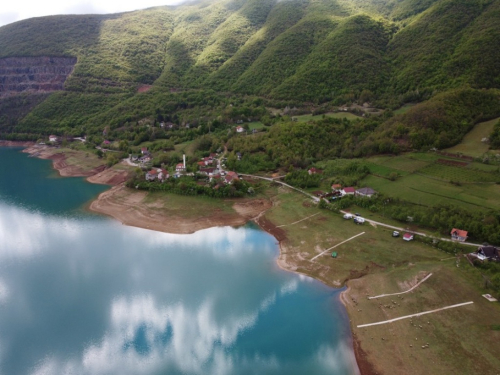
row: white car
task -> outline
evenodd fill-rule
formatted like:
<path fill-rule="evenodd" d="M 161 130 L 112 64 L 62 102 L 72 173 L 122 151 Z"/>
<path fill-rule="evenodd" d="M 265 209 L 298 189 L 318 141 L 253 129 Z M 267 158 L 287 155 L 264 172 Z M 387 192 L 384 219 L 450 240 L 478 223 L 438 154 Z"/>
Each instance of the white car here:
<path fill-rule="evenodd" d="M 356 216 L 354 219 L 354 223 L 359 224 L 364 224 L 365 220 L 365 219 L 359 216 Z"/>

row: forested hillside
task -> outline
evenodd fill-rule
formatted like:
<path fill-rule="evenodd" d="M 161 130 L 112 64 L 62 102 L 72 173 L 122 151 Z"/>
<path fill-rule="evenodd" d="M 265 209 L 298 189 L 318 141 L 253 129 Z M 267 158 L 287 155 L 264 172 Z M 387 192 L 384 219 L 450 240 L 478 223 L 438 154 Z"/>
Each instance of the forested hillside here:
<path fill-rule="evenodd" d="M 0 103 L 0 133 L 15 138 L 33 138 L 50 133 L 79 135 L 101 133 L 104 128 L 127 129 L 145 118 L 169 119 L 178 125 L 216 122 L 230 125 L 236 121 L 261 120 L 268 125 L 276 121 L 267 108 L 295 107 L 303 111 L 369 102 L 375 107 L 394 109 L 407 102 L 421 102 L 441 94 L 452 98 L 458 90 L 499 89 L 500 82 L 500 0 L 229 0 L 207 1 L 202 0 L 175 7 L 161 7 L 115 15 L 67 16 L 42 17 L 18 22 L 0 28 L 0 57 L 53 56 L 77 57 L 77 62 L 65 85 L 65 92 L 31 98 Z M 424 107 L 452 121 L 467 122 L 466 126 L 446 128 L 417 123 L 410 115 L 391 120 L 356 147 L 374 151 L 380 140 L 387 135 L 400 141 L 397 148 L 448 145 L 459 140 L 477 119 L 497 115 L 493 110 L 473 116 L 478 105 L 473 94 L 460 101 L 460 109 L 470 114 L 461 119 Z"/>

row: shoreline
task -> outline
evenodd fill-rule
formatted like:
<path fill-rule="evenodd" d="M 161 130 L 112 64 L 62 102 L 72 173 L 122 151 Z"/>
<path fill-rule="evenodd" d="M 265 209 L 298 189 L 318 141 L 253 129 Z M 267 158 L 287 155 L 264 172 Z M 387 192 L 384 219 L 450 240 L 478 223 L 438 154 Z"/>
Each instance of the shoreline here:
<path fill-rule="evenodd" d="M 89 210 L 112 218 L 120 222 L 124 225 L 168 233 L 179 234 L 191 234 L 203 229 L 220 226 L 241 226 L 253 220 L 259 227 L 274 237 L 278 241 L 279 253 L 275 263 L 280 269 L 313 278 L 322 283 L 325 282 L 305 273 L 298 271 L 296 267 L 287 262 L 286 232 L 264 217 L 265 212 L 273 206 L 271 200 L 261 198 L 257 199 L 237 200 L 232 206 L 237 215 L 214 215 L 218 217 L 188 219 L 177 216 L 167 216 L 155 211 L 159 211 L 157 207 L 138 207 L 139 198 L 144 199 L 148 192 L 137 192 L 124 186 L 127 176 L 123 173 L 117 178 L 115 173 L 104 166 L 87 171 L 65 164 L 66 156 L 63 152 L 57 153 L 47 152 L 44 146 L 40 151 L 33 142 L 22 142 L 0 141 L 0 147 L 26 147 L 22 152 L 28 153 L 34 157 L 52 160 L 52 167 L 63 177 L 86 177 L 87 182 L 112 186 L 107 190 L 101 193 L 88 206 Z M 350 319 L 351 341 L 357 367 L 360 375 L 373 375 L 377 373 L 372 363 L 367 360 L 367 356 L 361 347 L 361 343 L 352 328 L 352 321 Z M 343 304 L 349 318 L 350 313 L 345 295 L 350 289 L 346 282 L 346 289 L 339 294 L 339 301 Z M 127 197 L 126 190 L 131 191 Z M 135 197 L 130 198 L 134 193 Z M 336 287 L 326 284 L 331 287 Z"/>

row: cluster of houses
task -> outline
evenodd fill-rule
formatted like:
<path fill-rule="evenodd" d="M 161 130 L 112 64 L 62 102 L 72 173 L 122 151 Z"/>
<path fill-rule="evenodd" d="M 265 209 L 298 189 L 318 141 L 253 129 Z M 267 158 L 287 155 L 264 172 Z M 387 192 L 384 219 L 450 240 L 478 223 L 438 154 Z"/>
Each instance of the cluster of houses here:
<path fill-rule="evenodd" d="M 240 179 L 237 173 L 232 171 L 223 171 L 218 169 L 217 164 L 216 154 L 211 153 L 208 157 L 203 158 L 197 163 L 199 168 L 198 173 L 202 175 L 207 176 L 210 182 L 215 181 L 227 184 L 231 184 Z M 147 181 L 152 181 L 157 180 L 162 182 L 170 177 L 169 173 L 165 169 L 159 168 L 154 168 L 146 173 L 145 177 Z M 175 167 L 175 174 L 171 177 L 177 178 L 183 175 L 186 175 L 186 158 L 183 154 L 183 163 L 178 163 Z M 221 185 L 218 184 L 214 187 L 216 188 Z"/>
<path fill-rule="evenodd" d="M 142 164 L 144 164 L 150 162 L 152 159 L 152 155 L 150 151 L 148 151 L 147 147 L 142 147 L 141 150 L 141 155 L 132 155 L 130 158 L 132 162 L 138 162 Z"/>

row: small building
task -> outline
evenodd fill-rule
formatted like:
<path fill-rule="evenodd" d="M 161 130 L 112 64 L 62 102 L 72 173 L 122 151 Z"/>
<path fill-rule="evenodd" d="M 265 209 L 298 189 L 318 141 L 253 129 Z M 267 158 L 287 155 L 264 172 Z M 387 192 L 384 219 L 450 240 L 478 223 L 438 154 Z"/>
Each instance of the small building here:
<path fill-rule="evenodd" d="M 202 174 L 207 175 L 207 176 L 214 173 L 215 170 L 216 172 L 216 168 L 212 167 L 208 167 L 206 168 L 200 168 L 199 172 Z"/>
<path fill-rule="evenodd" d="M 165 169 L 161 168 L 157 170 L 158 174 L 158 179 L 163 182 L 163 181 L 167 180 L 170 176 L 168 171 Z"/>
<path fill-rule="evenodd" d="M 332 184 L 331 188 L 332 188 L 333 191 L 340 191 L 342 188 L 341 184 Z"/>
<path fill-rule="evenodd" d="M 414 235 L 410 233 L 405 233 L 403 236 L 403 240 L 407 241 L 411 241 L 414 240 Z"/>
<path fill-rule="evenodd" d="M 241 126 L 237 126 L 236 128 L 236 132 L 241 133 L 245 131 L 245 129 Z"/>
<path fill-rule="evenodd" d="M 49 142 L 56 142 L 58 141 L 58 137 L 54 135 L 50 135 L 49 138 Z"/>
<path fill-rule="evenodd" d="M 104 140 L 103 144 L 106 145 L 106 146 L 111 144 L 112 143 L 108 140 Z"/>
<path fill-rule="evenodd" d="M 478 249 L 475 253 L 471 253 L 481 261 L 487 260 L 490 261 L 500 262 L 500 253 L 499 249 L 493 246 L 482 246 L 478 248 Z"/>
<path fill-rule="evenodd" d="M 341 192 L 342 196 L 349 195 L 354 195 L 355 193 L 355 188 L 353 187 L 347 187 L 341 190 Z"/>
<path fill-rule="evenodd" d="M 463 242 L 467 240 L 468 236 L 468 232 L 466 231 L 454 228 L 453 228 L 451 232 L 451 239 L 457 241 Z"/>
<path fill-rule="evenodd" d="M 314 167 L 313 167 L 309 169 L 308 172 L 309 175 L 316 174 L 321 174 L 324 172 L 320 169 L 318 169 Z"/>
<path fill-rule="evenodd" d="M 364 187 L 357 190 L 356 190 L 355 194 L 359 196 L 370 197 L 378 193 L 373 189 L 368 187 Z"/>
<path fill-rule="evenodd" d="M 147 147 L 142 147 L 141 150 L 141 154 L 145 155 L 146 153 L 147 155 L 148 151 Z"/>
<path fill-rule="evenodd" d="M 158 178 L 158 173 L 156 169 L 152 169 L 146 173 L 145 178 L 148 181 L 153 181 Z"/>
<path fill-rule="evenodd" d="M 239 180 L 239 178 L 236 172 L 228 171 L 225 177 L 224 178 L 224 182 L 227 184 L 231 184 L 235 181 Z"/>
<path fill-rule="evenodd" d="M 178 163 L 176 166 L 176 172 L 185 172 L 186 170 L 186 169 L 183 163 Z"/>

